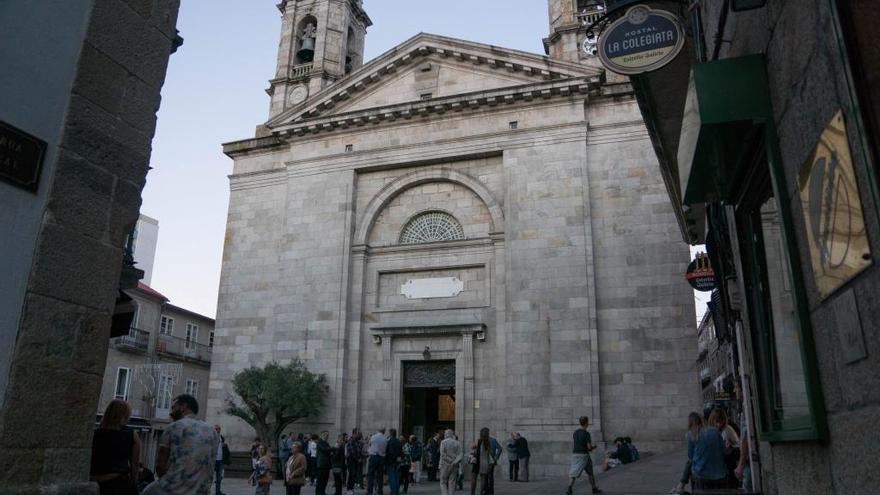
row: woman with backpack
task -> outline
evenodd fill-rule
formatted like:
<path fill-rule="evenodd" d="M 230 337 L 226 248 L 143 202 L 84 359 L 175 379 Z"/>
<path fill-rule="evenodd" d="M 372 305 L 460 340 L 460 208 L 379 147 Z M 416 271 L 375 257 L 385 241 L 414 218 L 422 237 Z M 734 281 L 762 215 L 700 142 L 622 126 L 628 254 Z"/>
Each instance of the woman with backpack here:
<path fill-rule="evenodd" d="M 739 484 L 735 472 L 740 456 L 740 441 L 739 436 L 735 430 L 729 423 L 728 417 L 725 411 L 721 408 L 715 408 L 711 414 L 708 422 L 720 430 L 724 443 L 724 459 L 727 470 L 727 488 L 738 488 Z"/>

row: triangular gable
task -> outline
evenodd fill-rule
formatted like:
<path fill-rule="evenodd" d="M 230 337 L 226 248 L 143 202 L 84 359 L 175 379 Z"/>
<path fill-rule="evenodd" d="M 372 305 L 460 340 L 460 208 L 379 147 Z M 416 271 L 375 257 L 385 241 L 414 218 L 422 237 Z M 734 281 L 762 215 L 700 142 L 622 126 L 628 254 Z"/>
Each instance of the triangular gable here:
<path fill-rule="evenodd" d="M 521 73 L 494 70 L 490 68 L 431 55 L 387 77 L 348 100 L 336 105 L 332 113 L 355 111 L 386 106 L 429 98 L 435 98 L 521 85 L 536 82 L 535 78 Z"/>
<path fill-rule="evenodd" d="M 274 128 L 288 124 L 348 111 L 358 110 L 417 100 L 428 94 L 433 98 L 477 91 L 548 81 L 599 75 L 600 71 L 584 65 L 555 60 L 541 55 L 422 33 L 374 59 L 354 72 L 300 104 L 287 110 L 268 122 L 267 127 Z"/>

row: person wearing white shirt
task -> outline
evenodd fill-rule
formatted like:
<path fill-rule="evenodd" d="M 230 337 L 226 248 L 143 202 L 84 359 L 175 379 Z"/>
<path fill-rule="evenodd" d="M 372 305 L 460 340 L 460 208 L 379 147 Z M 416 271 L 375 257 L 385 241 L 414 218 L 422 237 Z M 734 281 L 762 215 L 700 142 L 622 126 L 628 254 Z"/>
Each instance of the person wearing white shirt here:
<path fill-rule="evenodd" d="M 374 435 L 370 437 L 368 449 L 368 470 L 367 495 L 373 495 L 373 489 L 376 485 L 376 493 L 382 495 L 383 477 L 385 468 L 384 461 L 387 445 L 387 441 L 384 428 L 380 428 Z"/>
<path fill-rule="evenodd" d="M 310 485 L 314 486 L 317 474 L 317 436 L 313 434 L 309 436 L 309 440 L 307 448 L 308 474 L 310 481 Z"/>

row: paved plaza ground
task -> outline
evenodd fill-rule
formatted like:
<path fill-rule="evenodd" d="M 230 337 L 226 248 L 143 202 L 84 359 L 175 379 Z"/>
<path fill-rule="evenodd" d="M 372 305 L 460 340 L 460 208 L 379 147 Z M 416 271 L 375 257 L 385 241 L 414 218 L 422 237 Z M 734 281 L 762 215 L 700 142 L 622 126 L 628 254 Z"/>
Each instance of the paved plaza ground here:
<path fill-rule="evenodd" d="M 683 451 L 667 454 L 650 456 L 630 465 L 620 467 L 597 475 L 598 483 L 604 494 L 651 495 L 668 493 L 675 484 L 687 457 Z M 496 479 L 496 495 L 564 495 L 567 479 L 540 479 L 525 483 L 512 483 L 504 479 Z M 237 479 L 224 480 L 223 491 L 226 495 L 250 495 L 254 493 L 254 488 L 248 485 L 245 480 Z M 418 486 L 411 486 L 408 492 L 413 495 L 432 494 L 441 494 L 438 483 L 424 483 Z M 589 488 L 584 475 L 575 486 L 574 495 L 589 494 Z M 281 481 L 275 481 L 269 494 L 283 495 L 285 491 Z M 314 495 L 315 491 L 314 487 L 306 486 L 301 495 Z M 364 494 L 366 490 L 355 490 L 358 495 Z M 328 487 L 328 495 L 334 494 L 332 487 Z M 468 490 L 455 492 L 457 494 L 467 494 Z M 388 494 L 387 486 L 383 493 Z"/>

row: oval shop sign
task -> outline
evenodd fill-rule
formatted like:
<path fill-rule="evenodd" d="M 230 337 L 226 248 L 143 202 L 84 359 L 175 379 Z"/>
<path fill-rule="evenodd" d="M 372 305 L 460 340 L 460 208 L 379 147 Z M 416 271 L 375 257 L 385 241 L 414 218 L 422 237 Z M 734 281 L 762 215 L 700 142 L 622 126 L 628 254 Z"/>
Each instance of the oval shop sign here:
<path fill-rule="evenodd" d="M 634 75 L 651 71 L 664 66 L 676 57 L 684 45 L 684 37 L 682 27 L 676 16 L 670 12 L 655 10 L 643 5 L 638 5 L 629 9 L 626 14 L 612 23 L 600 36 L 598 51 L 600 59 L 605 67 L 619 74 Z"/>

